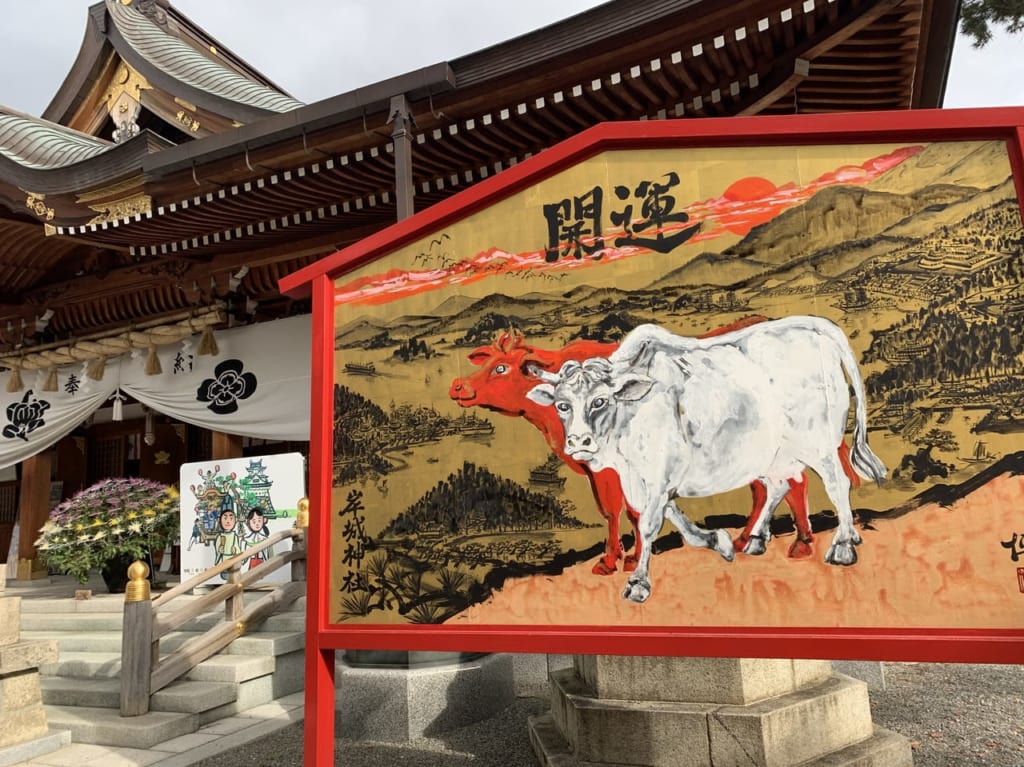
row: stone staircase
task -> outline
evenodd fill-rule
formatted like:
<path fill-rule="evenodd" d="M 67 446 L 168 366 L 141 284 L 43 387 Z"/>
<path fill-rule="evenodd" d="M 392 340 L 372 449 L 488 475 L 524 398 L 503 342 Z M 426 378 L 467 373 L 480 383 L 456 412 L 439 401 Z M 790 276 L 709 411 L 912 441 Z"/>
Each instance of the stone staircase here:
<path fill-rule="evenodd" d="M 200 727 L 303 689 L 304 665 L 305 597 L 301 598 L 234 641 L 222 652 L 202 662 L 185 676 L 152 695 L 150 712 L 141 716 L 120 717 L 119 704 L 123 595 L 98 595 L 89 599 L 55 598 L 22 600 L 21 631 L 22 640 L 56 640 L 59 652 L 57 661 L 40 666 L 43 701 L 50 729 L 70 731 L 73 742 L 145 748 L 197 731 Z M 216 611 L 204 614 L 160 641 L 162 656 L 224 619 L 224 608 L 220 605 Z M 199 597 L 179 596 L 174 602 L 178 608 Z"/>

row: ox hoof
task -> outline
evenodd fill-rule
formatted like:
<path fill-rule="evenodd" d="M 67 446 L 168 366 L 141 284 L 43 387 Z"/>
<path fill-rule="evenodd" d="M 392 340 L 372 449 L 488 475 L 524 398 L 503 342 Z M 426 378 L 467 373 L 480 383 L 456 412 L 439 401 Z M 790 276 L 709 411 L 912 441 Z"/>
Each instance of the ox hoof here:
<path fill-rule="evenodd" d="M 602 559 L 596 563 L 592 569 L 592 573 L 596 575 L 605 576 L 613 574 L 617 569 L 614 564 L 610 566 Z"/>
<path fill-rule="evenodd" d="M 788 551 L 788 558 L 801 559 L 810 557 L 813 553 L 812 548 L 811 541 L 804 541 L 798 540 L 793 543 Z"/>
<path fill-rule="evenodd" d="M 826 554 L 825 558 L 825 562 L 829 564 L 843 566 L 850 566 L 855 564 L 858 560 L 858 556 L 853 544 L 849 542 L 833 543 Z"/>
<path fill-rule="evenodd" d="M 644 603 L 649 597 L 651 592 L 649 582 L 629 582 L 623 592 L 623 597 L 631 601 L 638 603 Z"/>
<path fill-rule="evenodd" d="M 718 552 L 726 561 L 733 561 L 735 554 L 734 544 L 728 534 L 723 530 L 719 530 L 715 532 L 716 538 L 716 542 L 713 549 Z"/>
<path fill-rule="evenodd" d="M 636 570 L 638 564 L 639 558 L 633 555 L 629 555 L 624 558 L 623 568 L 624 572 L 632 572 Z"/>
<path fill-rule="evenodd" d="M 760 536 L 751 536 L 743 549 L 743 553 L 752 556 L 759 556 L 765 553 L 766 549 L 766 542 L 764 538 Z"/>

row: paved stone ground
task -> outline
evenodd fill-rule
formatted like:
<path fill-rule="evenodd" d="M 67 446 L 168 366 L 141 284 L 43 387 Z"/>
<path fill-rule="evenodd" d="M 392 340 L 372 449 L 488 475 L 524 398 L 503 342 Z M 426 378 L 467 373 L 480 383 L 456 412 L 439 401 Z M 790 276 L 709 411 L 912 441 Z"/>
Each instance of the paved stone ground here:
<path fill-rule="evenodd" d="M 977 765 L 996 767 L 1024 767 L 1024 666 L 1001 666 L 926 664 L 885 664 L 887 689 L 870 692 L 874 722 L 911 738 L 916 767 L 966 767 Z M 420 767 L 537 767 L 527 737 L 526 718 L 547 708 L 547 700 L 524 697 L 496 718 L 437 738 L 423 739 L 404 745 L 337 742 L 335 767 L 395 767 L 406 765 Z M 289 726 L 271 736 L 197 763 L 198 767 L 302 767 L 302 724 Z"/>

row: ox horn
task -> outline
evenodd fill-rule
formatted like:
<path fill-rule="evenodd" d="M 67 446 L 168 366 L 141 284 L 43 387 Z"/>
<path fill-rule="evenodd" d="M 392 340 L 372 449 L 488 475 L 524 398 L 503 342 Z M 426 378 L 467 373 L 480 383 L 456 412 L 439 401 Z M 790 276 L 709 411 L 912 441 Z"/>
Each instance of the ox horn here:
<path fill-rule="evenodd" d="M 535 364 L 530 363 L 525 366 L 526 372 L 544 383 L 553 384 L 553 385 L 559 383 L 560 377 L 558 374 L 547 371 Z"/>

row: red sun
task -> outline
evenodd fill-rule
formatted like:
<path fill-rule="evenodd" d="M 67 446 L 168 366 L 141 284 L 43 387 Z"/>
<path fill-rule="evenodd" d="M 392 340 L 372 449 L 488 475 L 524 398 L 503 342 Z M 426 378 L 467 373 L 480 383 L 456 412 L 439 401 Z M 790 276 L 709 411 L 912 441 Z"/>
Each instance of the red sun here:
<path fill-rule="evenodd" d="M 723 194 L 724 198 L 730 201 L 739 202 L 758 200 L 771 194 L 776 191 L 776 186 L 770 181 L 762 177 L 747 177 L 738 180 L 728 187 Z"/>

